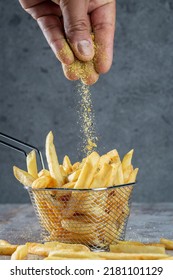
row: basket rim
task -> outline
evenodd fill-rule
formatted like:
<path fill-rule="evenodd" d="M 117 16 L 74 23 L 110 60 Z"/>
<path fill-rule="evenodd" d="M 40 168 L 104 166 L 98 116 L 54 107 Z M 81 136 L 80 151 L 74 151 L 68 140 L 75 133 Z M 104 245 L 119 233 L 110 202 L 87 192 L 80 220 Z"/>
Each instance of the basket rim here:
<path fill-rule="evenodd" d="M 137 181 L 131 183 L 129 183 L 118 185 L 108 187 L 100 188 L 86 188 L 88 189 L 84 188 L 82 189 L 66 188 L 62 188 L 64 187 L 58 188 L 38 188 L 38 189 L 27 186 L 24 186 L 25 189 L 31 191 L 70 191 L 81 192 L 86 191 L 84 192 L 89 191 L 87 192 L 92 191 L 103 191 L 113 189 L 124 187 L 130 186 L 133 185 L 133 186 L 136 185 Z"/>

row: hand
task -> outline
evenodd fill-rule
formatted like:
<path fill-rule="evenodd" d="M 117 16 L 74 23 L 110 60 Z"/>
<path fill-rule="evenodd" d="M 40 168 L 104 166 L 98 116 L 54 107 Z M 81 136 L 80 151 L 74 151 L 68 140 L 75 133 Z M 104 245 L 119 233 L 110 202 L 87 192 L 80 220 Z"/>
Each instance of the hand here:
<path fill-rule="evenodd" d="M 113 55 L 113 47 L 115 27 L 115 0 L 37 0 L 19 0 L 23 8 L 35 19 L 36 19 L 43 33 L 54 53 L 63 65 L 64 73 L 68 79 L 75 80 L 82 78 L 83 72 L 90 68 L 89 74 L 83 79 L 86 84 L 92 84 L 98 79 L 98 75 L 102 73 L 106 73 L 111 67 Z M 94 37 L 95 47 L 91 37 L 91 33 L 94 33 Z M 79 71 L 75 73 L 74 69 L 78 69 Z"/>

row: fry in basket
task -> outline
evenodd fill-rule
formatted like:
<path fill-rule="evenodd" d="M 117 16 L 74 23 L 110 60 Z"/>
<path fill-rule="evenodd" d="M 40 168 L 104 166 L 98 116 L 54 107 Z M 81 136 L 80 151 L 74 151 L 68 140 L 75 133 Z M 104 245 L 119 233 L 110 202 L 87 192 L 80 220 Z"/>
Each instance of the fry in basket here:
<path fill-rule="evenodd" d="M 60 166 L 58 160 L 58 159 L 55 148 L 53 141 L 53 133 L 51 132 L 50 131 L 46 138 L 46 156 L 50 173 L 53 178 L 57 181 L 57 186 L 60 187 L 63 185 L 64 181 L 63 177 L 60 170 Z"/>
<path fill-rule="evenodd" d="M 71 182 L 76 182 L 77 181 L 79 176 L 81 172 L 81 169 L 79 169 L 75 171 L 68 176 L 68 181 Z"/>
<path fill-rule="evenodd" d="M 92 182 L 90 186 L 90 188 L 103 188 L 107 186 L 107 182 L 110 176 L 112 169 L 111 165 L 110 165 L 106 163 L 104 163 L 104 165 L 102 167 L 97 173 L 94 177 Z"/>
<path fill-rule="evenodd" d="M 15 251 L 11 256 L 11 260 L 22 260 L 26 258 L 28 253 L 28 248 L 26 244 L 24 245 L 19 245 Z"/>
<path fill-rule="evenodd" d="M 169 250 L 173 250 L 173 240 L 162 238 L 160 240 L 161 245 L 162 244 L 164 244 L 166 249 Z"/>
<path fill-rule="evenodd" d="M 34 177 L 25 171 L 15 166 L 13 168 L 14 177 L 15 176 L 17 180 L 25 186 L 27 186 L 31 187 L 33 182 L 34 182 L 35 178 L 34 180 Z"/>
<path fill-rule="evenodd" d="M 46 169 L 42 169 L 38 174 L 38 177 L 47 176 L 51 176 L 50 173 L 51 172 Z"/>
<path fill-rule="evenodd" d="M 43 188 L 53 188 L 57 186 L 57 181 L 53 178 L 50 176 L 46 176 L 44 175 L 40 177 L 35 180 L 34 181 L 32 184 L 32 188 L 38 189 Z"/>
<path fill-rule="evenodd" d="M 79 234 L 88 234 L 93 232 L 94 230 L 95 232 L 96 227 L 94 223 L 88 223 L 84 221 L 83 222 L 80 216 L 78 219 L 62 219 L 61 222 L 62 228 L 70 232 L 76 233 Z"/>
<path fill-rule="evenodd" d="M 35 150 L 33 150 L 27 155 L 26 160 L 28 173 L 34 178 L 36 179 L 38 176 L 38 171 L 36 158 L 36 154 Z"/>
<path fill-rule="evenodd" d="M 100 158 L 98 154 L 99 153 L 93 152 L 87 158 L 86 162 L 85 162 L 80 174 L 76 183 L 74 187 L 76 189 L 80 189 L 87 188 L 85 189 L 89 188 L 95 174 L 98 166 L 99 158 Z"/>
<path fill-rule="evenodd" d="M 72 171 L 73 170 L 71 162 L 68 156 L 66 155 L 63 160 L 63 167 L 67 174 L 70 174 Z"/>

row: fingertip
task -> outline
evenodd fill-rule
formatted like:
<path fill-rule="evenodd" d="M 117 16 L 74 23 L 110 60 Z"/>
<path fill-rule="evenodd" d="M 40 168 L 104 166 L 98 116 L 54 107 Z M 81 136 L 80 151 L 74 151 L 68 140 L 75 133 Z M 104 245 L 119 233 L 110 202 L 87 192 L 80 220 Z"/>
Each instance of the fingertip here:
<path fill-rule="evenodd" d="M 95 74 L 89 76 L 89 77 L 81 79 L 82 82 L 86 85 L 91 85 L 95 84 L 98 80 L 99 79 L 99 75 L 97 73 L 93 73 Z"/>
<path fill-rule="evenodd" d="M 73 81 L 73 80 L 75 81 L 79 79 L 79 78 L 76 73 L 73 69 L 73 66 L 72 65 L 68 65 L 62 64 L 63 71 L 66 78 L 69 80 Z"/>
<path fill-rule="evenodd" d="M 62 43 L 62 47 L 61 48 L 57 48 L 55 52 L 56 57 L 57 57 L 60 62 L 66 65 L 69 65 L 73 63 L 74 61 L 74 55 L 70 47 L 66 41 L 65 38 Z"/>

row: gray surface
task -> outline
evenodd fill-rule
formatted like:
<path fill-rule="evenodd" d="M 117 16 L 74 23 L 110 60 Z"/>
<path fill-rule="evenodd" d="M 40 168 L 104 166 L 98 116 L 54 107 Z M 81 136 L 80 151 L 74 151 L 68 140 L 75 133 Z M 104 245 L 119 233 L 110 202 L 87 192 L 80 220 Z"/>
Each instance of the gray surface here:
<path fill-rule="evenodd" d="M 159 242 L 160 238 L 162 237 L 170 239 L 173 239 L 173 203 L 157 203 L 153 204 L 145 203 L 134 203 L 132 206 L 131 213 L 128 224 L 126 234 L 126 240 L 134 240 L 144 242 Z M 0 239 L 5 239 L 14 244 L 23 244 L 29 241 L 34 242 L 40 241 L 40 232 L 38 223 L 35 214 L 31 205 L 27 204 L 5 204 L 7 205 L 0 204 Z"/>
<path fill-rule="evenodd" d="M 99 82 L 91 88 L 97 124 L 97 130 L 100 138 L 99 147 L 100 154 L 116 147 L 119 151 L 121 156 L 133 147 L 135 148 L 134 165 L 140 168 L 138 180 L 139 184 L 134 193 L 134 200 L 147 202 L 173 201 L 173 190 L 172 181 L 173 159 L 172 153 L 173 141 L 173 131 L 172 127 L 173 113 L 173 27 L 173 1 L 159 0 L 144 1 L 140 0 L 119 0 L 117 6 L 117 29 L 116 33 L 114 62 L 110 72 L 100 78 Z M 44 142 L 46 134 L 50 130 L 54 131 L 60 161 L 67 152 L 74 161 L 81 154 L 76 152 L 80 144 L 80 140 L 77 123 L 76 104 L 77 95 L 74 82 L 67 81 L 62 74 L 61 67 L 53 55 L 35 22 L 21 8 L 18 2 L 9 0 L 0 2 L 0 130 L 44 149 Z M 13 177 L 12 172 L 12 164 L 25 167 L 23 157 L 0 146 L 0 202 L 25 202 L 29 201 L 26 193 Z"/>

